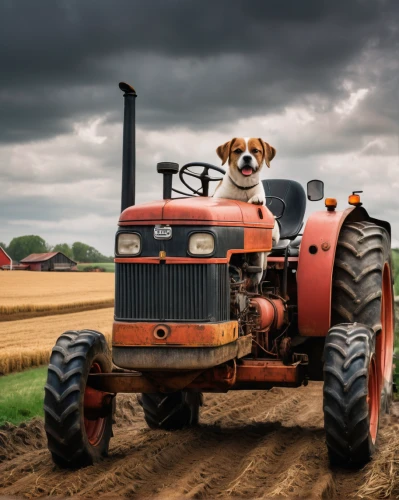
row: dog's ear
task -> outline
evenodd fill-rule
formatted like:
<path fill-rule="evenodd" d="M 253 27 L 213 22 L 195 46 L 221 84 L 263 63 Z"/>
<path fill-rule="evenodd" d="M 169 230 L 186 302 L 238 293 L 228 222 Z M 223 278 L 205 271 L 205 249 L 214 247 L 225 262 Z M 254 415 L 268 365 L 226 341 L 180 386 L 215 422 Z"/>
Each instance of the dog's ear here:
<path fill-rule="evenodd" d="M 263 147 L 264 158 L 263 158 L 267 166 L 270 168 L 270 161 L 275 157 L 276 153 L 276 149 L 264 141 L 260 138 L 259 139 Z"/>
<path fill-rule="evenodd" d="M 221 159 L 222 161 L 222 165 L 224 165 L 228 159 L 233 142 L 234 144 L 235 138 L 233 138 L 233 139 L 220 146 L 216 149 L 216 151 L 218 155 Z"/>

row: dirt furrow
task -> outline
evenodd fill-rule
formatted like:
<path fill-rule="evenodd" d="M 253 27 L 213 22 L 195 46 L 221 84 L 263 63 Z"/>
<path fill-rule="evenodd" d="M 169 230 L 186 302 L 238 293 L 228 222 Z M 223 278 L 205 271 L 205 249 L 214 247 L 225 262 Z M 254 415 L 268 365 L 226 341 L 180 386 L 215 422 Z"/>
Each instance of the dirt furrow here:
<path fill-rule="evenodd" d="M 399 494 L 398 468 L 393 475 L 386 469 L 382 486 L 375 481 L 385 457 L 394 464 L 395 453 L 390 436 L 398 435 L 399 417 L 395 415 L 387 420 L 382 430 L 381 445 L 374 462 L 361 471 L 349 471 L 329 468 L 324 439 L 321 384 L 314 383 L 296 390 L 277 388 L 267 391 L 231 392 L 227 394 L 205 395 L 205 403 L 202 409 L 200 426 L 175 432 L 153 431 L 146 428 L 142 410 L 135 395 L 118 396 L 117 420 L 108 458 L 94 466 L 76 471 L 62 471 L 53 465 L 46 445 L 42 421 L 37 420 L 18 428 L 10 427 L 0 430 L 0 462 L 0 495 L 34 497 L 50 495 L 88 497 L 106 497 L 127 496 L 137 498 L 262 498 L 285 497 L 338 498 L 354 496 L 361 487 L 367 497 L 367 491 L 383 492 L 385 483 L 389 484 L 391 494 Z"/>

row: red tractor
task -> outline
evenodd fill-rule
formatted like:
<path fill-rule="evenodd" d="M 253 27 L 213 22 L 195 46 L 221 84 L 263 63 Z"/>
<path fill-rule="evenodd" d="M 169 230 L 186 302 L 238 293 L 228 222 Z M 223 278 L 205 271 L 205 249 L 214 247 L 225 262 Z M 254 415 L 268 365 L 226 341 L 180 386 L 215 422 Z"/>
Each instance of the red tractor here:
<path fill-rule="evenodd" d="M 371 218 L 362 206 L 358 192 L 349 196 L 349 208 L 337 212 L 335 199 L 325 199 L 326 210 L 312 214 L 302 230 L 306 201 L 323 199 L 323 184 L 319 181 L 309 181 L 307 197 L 300 183 L 290 180 L 264 180 L 267 206 L 209 197 L 209 182 L 220 179 L 224 171 L 219 167 L 198 163 L 185 165 L 178 174 L 184 185 L 195 195 L 172 199 L 172 175 L 179 170 L 178 164 L 158 163 L 158 171 L 164 175 L 164 195 L 162 200 L 134 206 L 135 176 L 135 90 L 122 82 L 125 101 L 123 149 L 122 206 L 115 246 L 115 320 L 113 326 L 112 355 L 103 334 L 90 330 L 64 332 L 58 339 L 52 351 L 45 391 L 44 411 L 48 446 L 55 463 L 62 467 L 78 467 L 90 464 L 108 454 L 116 393 L 138 393 L 148 427 L 156 429 L 174 430 L 199 423 L 203 392 L 225 392 L 231 390 L 263 390 L 278 386 L 295 388 L 314 380 L 323 380 L 326 441 L 331 462 L 343 465 L 361 465 L 372 458 L 382 414 L 390 411 L 393 387 L 394 314 L 389 222 Z M 253 278 L 260 268 L 251 265 L 251 254 L 270 251 L 267 269 L 259 285 Z M 276 223 L 280 224 L 281 238 L 277 246 L 272 249 L 272 229 Z M 200 190 L 190 185 L 190 176 L 201 180 Z"/>

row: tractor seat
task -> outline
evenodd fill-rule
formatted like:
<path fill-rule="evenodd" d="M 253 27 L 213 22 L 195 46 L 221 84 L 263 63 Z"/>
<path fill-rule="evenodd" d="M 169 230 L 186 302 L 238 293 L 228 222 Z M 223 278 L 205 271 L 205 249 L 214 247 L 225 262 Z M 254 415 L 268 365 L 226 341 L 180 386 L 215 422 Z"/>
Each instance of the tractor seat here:
<path fill-rule="evenodd" d="M 283 179 L 270 179 L 262 181 L 266 196 L 266 207 L 274 214 L 279 211 L 281 212 L 281 203 L 273 199 L 267 200 L 268 196 L 275 196 L 284 200 L 286 207 L 283 215 L 278 221 L 280 225 L 280 240 L 286 239 L 291 240 L 295 239 L 299 233 L 303 225 L 303 221 L 306 208 L 306 194 L 301 184 L 296 181 Z"/>
<path fill-rule="evenodd" d="M 294 240 L 286 239 L 280 239 L 277 245 L 273 246 L 271 254 L 273 256 L 283 256 L 287 253 L 288 256 L 299 257 L 300 246 L 302 239 L 302 235 L 298 235 Z"/>

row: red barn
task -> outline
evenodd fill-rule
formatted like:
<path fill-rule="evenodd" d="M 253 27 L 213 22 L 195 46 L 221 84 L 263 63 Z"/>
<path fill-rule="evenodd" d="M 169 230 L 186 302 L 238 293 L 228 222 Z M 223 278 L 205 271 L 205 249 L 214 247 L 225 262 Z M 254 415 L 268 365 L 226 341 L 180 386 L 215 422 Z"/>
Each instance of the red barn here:
<path fill-rule="evenodd" d="M 47 252 L 49 253 L 32 254 L 19 261 L 32 271 L 70 271 L 75 267 L 77 263 L 66 256 L 60 252 Z"/>
<path fill-rule="evenodd" d="M 11 271 L 12 269 L 12 260 L 1 246 L 0 248 L 0 268 L 4 267 L 2 266 L 7 266 Z"/>

